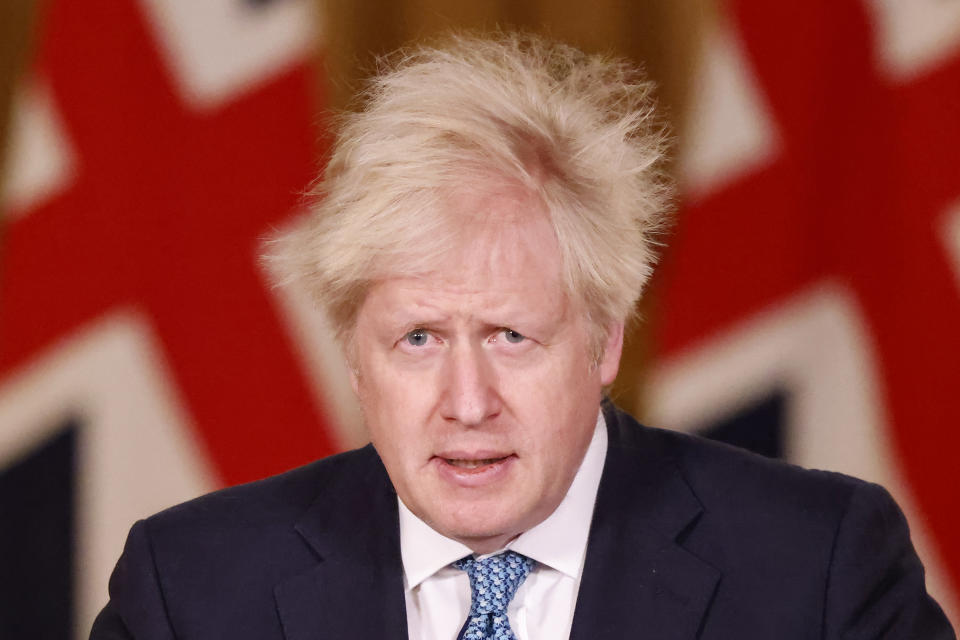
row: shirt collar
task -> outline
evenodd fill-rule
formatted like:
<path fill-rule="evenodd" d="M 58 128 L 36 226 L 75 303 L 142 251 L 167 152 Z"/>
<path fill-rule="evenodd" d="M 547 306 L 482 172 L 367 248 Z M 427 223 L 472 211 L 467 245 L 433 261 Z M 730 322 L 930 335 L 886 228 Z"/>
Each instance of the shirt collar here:
<path fill-rule="evenodd" d="M 565 497 L 551 515 L 542 522 L 514 539 L 507 547 L 573 578 L 578 578 L 582 570 L 594 505 L 606 454 L 608 440 L 604 418 L 601 411 L 598 416 L 593 436 L 578 470 Z M 462 558 L 472 554 L 470 548 L 437 532 L 411 512 L 398 496 L 401 551 L 406 590 L 412 589 L 441 569 Z"/>
<path fill-rule="evenodd" d="M 472 550 L 464 544 L 448 538 L 437 532 L 411 512 L 398 496 L 401 554 L 404 571 L 405 589 L 411 590 L 438 571 L 458 560 L 472 554 Z"/>

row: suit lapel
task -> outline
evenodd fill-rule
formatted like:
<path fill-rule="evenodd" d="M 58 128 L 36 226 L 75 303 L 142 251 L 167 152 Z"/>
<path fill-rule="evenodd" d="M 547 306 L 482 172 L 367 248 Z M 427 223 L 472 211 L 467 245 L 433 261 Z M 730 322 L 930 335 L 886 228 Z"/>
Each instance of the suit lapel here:
<path fill-rule="evenodd" d="M 689 640 L 695 638 L 720 576 L 719 571 L 687 552 L 677 541 L 682 533 L 694 525 L 703 508 L 665 452 L 656 450 L 656 445 L 638 425 L 623 423 L 630 419 L 614 410 L 606 410 L 606 416 L 610 437 L 607 457 L 598 493 L 570 640 L 622 639 L 633 635 L 652 640 L 668 639 Z"/>
<path fill-rule="evenodd" d="M 368 458 L 362 469 L 354 473 L 333 473 L 331 479 L 296 526 L 298 532 L 319 557 L 316 565 L 276 586 L 275 597 L 286 640 L 361 639 L 376 638 L 406 640 L 407 632 L 396 498 L 384 469 L 371 446 L 362 453 Z"/>

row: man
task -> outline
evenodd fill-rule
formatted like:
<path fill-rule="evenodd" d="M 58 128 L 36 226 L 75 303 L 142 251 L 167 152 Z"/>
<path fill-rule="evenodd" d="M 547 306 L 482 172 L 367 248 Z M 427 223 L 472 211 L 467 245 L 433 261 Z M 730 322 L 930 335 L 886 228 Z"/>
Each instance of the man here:
<path fill-rule="evenodd" d="M 111 600 L 94 625 L 92 638 L 257 638 L 591 639 L 604 638 L 846 639 L 955 637 L 929 595 L 902 516 L 884 489 L 836 474 L 807 471 L 679 434 L 642 427 L 601 398 L 617 373 L 625 323 L 650 272 L 652 240 L 667 191 L 657 171 L 662 139 L 653 121 L 648 86 L 629 66 L 529 37 L 506 35 L 493 40 L 458 38 L 442 48 L 406 52 L 371 84 L 363 110 L 344 119 L 310 222 L 289 244 L 286 261 L 325 306 L 341 341 L 373 445 L 255 483 L 220 491 L 136 523 L 111 581 Z"/>

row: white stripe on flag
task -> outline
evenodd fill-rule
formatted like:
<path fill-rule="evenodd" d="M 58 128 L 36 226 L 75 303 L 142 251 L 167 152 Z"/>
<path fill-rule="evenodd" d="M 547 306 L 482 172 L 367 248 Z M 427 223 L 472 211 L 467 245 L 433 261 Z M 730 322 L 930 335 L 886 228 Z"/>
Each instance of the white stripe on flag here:
<path fill-rule="evenodd" d="M 8 217 L 8 221 L 25 215 L 45 200 L 69 186 L 74 174 L 74 156 L 66 133 L 48 88 L 40 78 L 34 78 L 19 87 L 13 99 L 9 144 L 2 190 L 3 200 L 3 215 Z"/>
<path fill-rule="evenodd" d="M 288 0 L 268 2 L 229 0 L 139 0 L 151 18 L 150 22 L 180 86 L 183 97 L 196 108 L 214 108 L 281 71 L 285 67 L 308 57 L 316 41 L 317 12 L 311 0 Z"/>
<path fill-rule="evenodd" d="M 75 638 L 86 638 L 95 615 L 107 600 L 107 580 L 122 549 L 125 534 L 135 520 L 215 488 L 217 483 L 193 435 L 194 431 L 146 318 L 135 312 L 117 312 L 80 331 L 31 361 L 24 369 L 5 379 L 0 394 L 0 469 L 44 440 L 65 417 L 79 416 L 77 479 L 77 538 L 74 588 L 77 607 Z"/>
<path fill-rule="evenodd" d="M 701 53 L 693 83 L 690 107 L 685 115 L 685 134 L 679 150 L 680 177 L 684 197 L 690 201 L 720 188 L 728 182 L 770 162 L 777 151 L 777 139 L 775 128 L 738 39 L 726 22 L 711 27 L 701 46 Z"/>
<path fill-rule="evenodd" d="M 888 74 L 897 80 L 904 81 L 935 66 L 940 62 L 960 52 L 960 3 L 956 0 L 868 0 L 867 4 L 875 21 L 875 48 L 879 56 L 879 62 Z"/>

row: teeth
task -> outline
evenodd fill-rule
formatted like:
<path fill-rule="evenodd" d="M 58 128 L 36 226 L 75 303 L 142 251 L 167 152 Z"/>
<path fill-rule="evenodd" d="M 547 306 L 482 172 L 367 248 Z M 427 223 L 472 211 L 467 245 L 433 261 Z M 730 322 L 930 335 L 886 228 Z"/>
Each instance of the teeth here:
<path fill-rule="evenodd" d="M 467 460 L 459 459 L 446 459 L 447 462 L 452 465 L 460 468 L 469 469 L 474 469 L 502 460 L 502 458 L 492 458 L 490 459 Z"/>

